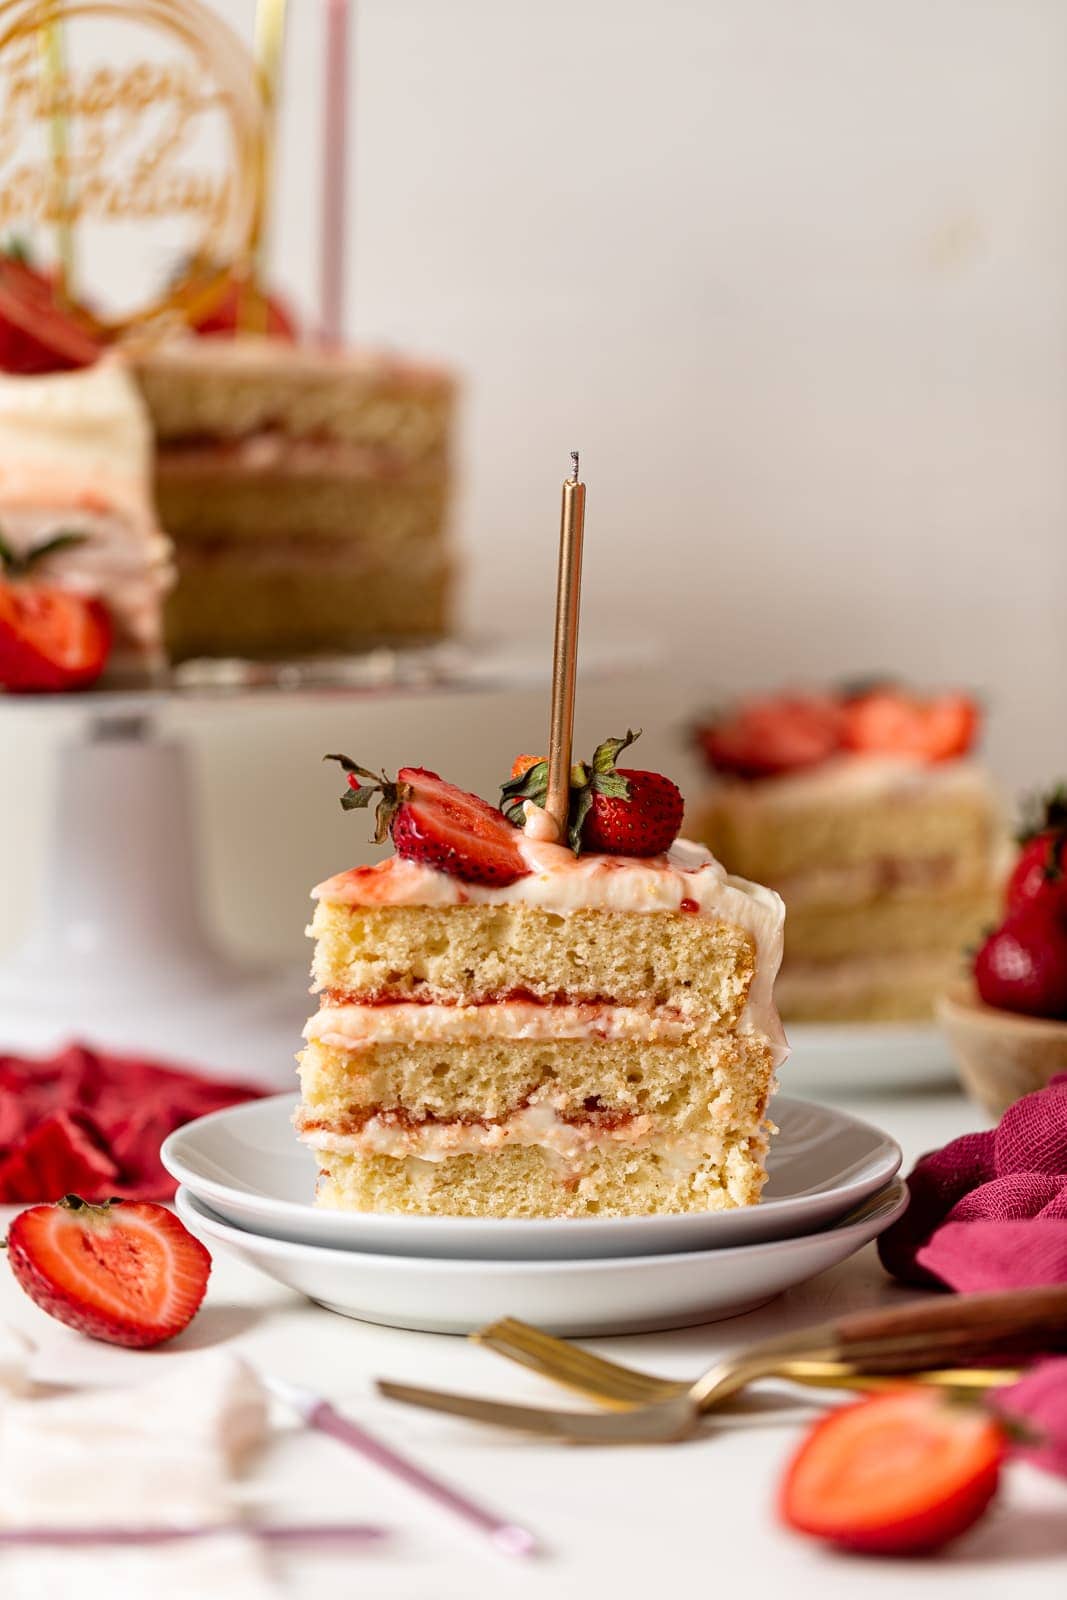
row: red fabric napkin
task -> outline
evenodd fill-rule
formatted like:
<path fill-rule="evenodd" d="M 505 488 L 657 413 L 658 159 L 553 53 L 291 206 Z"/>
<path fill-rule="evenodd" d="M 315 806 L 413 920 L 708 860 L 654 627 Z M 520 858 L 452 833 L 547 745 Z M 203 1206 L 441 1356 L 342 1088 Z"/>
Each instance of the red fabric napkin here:
<path fill-rule="evenodd" d="M 888 1272 L 912 1284 L 944 1286 L 964 1293 L 1067 1283 L 1067 1075 L 1060 1075 L 1044 1089 L 1024 1097 L 1009 1107 L 995 1130 L 966 1135 L 921 1158 L 907 1180 L 910 1193 L 909 1210 L 879 1239 L 879 1253 Z"/>
<path fill-rule="evenodd" d="M 175 1128 L 199 1116 L 269 1092 L 247 1083 L 204 1078 L 194 1072 L 72 1044 L 47 1060 L 32 1060 L 10 1055 L 0 1056 L 0 1203 L 52 1201 L 72 1192 L 92 1201 L 112 1197 L 159 1200 L 172 1198 L 176 1186 L 158 1159 L 161 1143 Z"/>
<path fill-rule="evenodd" d="M 992 1393 L 988 1402 L 991 1408 L 1024 1429 L 1024 1442 L 1015 1443 L 1012 1453 L 1051 1473 L 1067 1477 L 1067 1358 L 1053 1358 L 1037 1364 L 1014 1385 Z"/>

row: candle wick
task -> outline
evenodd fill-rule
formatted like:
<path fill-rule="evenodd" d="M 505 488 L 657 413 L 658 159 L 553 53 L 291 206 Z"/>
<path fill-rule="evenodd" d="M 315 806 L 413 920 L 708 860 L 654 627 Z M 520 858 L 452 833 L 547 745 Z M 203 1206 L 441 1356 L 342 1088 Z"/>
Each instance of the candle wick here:
<path fill-rule="evenodd" d="M 579 451 L 571 451 L 572 471 L 571 475 L 572 481 L 577 482 L 579 477 Z"/>

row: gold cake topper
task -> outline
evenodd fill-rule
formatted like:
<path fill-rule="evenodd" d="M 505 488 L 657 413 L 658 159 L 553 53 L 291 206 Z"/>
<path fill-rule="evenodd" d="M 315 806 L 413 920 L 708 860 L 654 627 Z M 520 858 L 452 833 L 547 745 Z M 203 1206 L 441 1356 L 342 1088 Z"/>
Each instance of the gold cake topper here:
<path fill-rule="evenodd" d="M 251 54 L 235 32 L 202 0 L 0 0 L 0 246 L 28 242 L 31 253 L 53 255 L 65 295 L 90 305 L 101 332 L 114 336 L 176 314 L 194 316 L 211 305 L 230 282 L 250 277 L 265 206 L 269 105 Z"/>

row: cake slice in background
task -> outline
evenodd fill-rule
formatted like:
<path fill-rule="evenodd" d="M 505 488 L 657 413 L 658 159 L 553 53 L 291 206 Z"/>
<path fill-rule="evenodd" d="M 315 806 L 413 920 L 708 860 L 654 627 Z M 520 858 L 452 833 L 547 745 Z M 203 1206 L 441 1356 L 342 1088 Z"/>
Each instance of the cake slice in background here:
<path fill-rule="evenodd" d="M 675 838 L 683 805 L 678 790 L 663 777 L 610 767 L 614 801 L 591 793 L 610 768 L 581 767 L 600 848 L 591 853 L 544 840 L 546 817 L 533 799 L 545 762 L 536 763 L 508 786 L 515 825 L 489 804 L 420 769 L 405 769 L 390 783 L 346 761 L 353 809 L 380 792 L 379 836 L 390 831 L 397 853 L 377 865 L 345 871 L 316 889 L 314 978 L 321 1006 L 307 1025 L 297 1126 L 320 1164 L 319 1204 L 356 1210 L 483 1216 L 611 1216 L 715 1209 L 755 1203 L 765 1180 L 766 1110 L 776 1066 L 787 1052 L 771 993 L 781 953 L 782 907 L 776 894 L 728 877 L 706 850 Z M 630 854 L 612 854 L 605 846 L 625 838 Z"/>
<path fill-rule="evenodd" d="M 136 368 L 157 437 L 156 489 L 163 523 L 174 543 L 179 577 L 167 611 L 167 643 L 173 660 L 203 656 L 285 657 L 431 639 L 446 631 L 453 560 L 448 535 L 454 382 L 446 372 L 397 357 L 327 350 L 276 338 L 219 335 L 172 340 L 140 355 Z"/>
<path fill-rule="evenodd" d="M 152 496 L 152 440 L 148 417 L 138 389 L 119 357 L 111 356 L 83 369 L 38 375 L 0 374 L 0 525 L 6 579 L 18 576 L 13 595 L 26 599 L 25 611 L 42 610 L 47 594 L 81 598 L 87 604 L 83 621 L 91 621 L 90 607 L 106 611 L 112 642 L 106 675 L 116 680 L 156 669 L 163 661 L 162 601 L 172 578 L 169 544 L 158 527 Z M 58 680 L 39 687 L 63 687 L 61 661 L 57 661 Z M 27 615 L 20 622 L 30 629 L 34 619 Z M 9 618 L 3 618 L 5 650 Z"/>
<path fill-rule="evenodd" d="M 785 1019 L 807 1021 L 910 1020 L 931 1018 L 935 999 L 960 972 L 966 952 L 993 918 L 1004 868 L 1007 829 L 989 777 L 972 756 L 979 732 L 979 715 L 972 700 L 954 693 L 922 698 L 892 686 L 877 686 L 859 693 L 791 694 L 744 704 L 702 725 L 696 737 L 715 780 L 690 813 L 689 827 L 734 871 L 769 882 L 783 897 L 789 913 L 786 958 L 776 994 Z"/>

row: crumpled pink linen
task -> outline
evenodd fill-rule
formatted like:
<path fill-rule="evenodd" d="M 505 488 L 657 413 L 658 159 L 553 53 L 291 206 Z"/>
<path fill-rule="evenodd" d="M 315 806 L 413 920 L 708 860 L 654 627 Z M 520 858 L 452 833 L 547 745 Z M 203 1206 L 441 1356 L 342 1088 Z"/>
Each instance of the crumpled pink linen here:
<path fill-rule="evenodd" d="M 886 1270 L 903 1281 L 928 1287 L 941 1286 L 967 1293 L 1067 1283 L 1067 1074 L 1054 1078 L 1046 1088 L 1021 1098 L 1006 1110 L 996 1130 L 966 1135 L 921 1158 L 907 1179 L 911 1204 L 902 1218 L 879 1239 L 879 1252 Z"/>
<path fill-rule="evenodd" d="M 269 1093 L 249 1083 L 206 1078 L 193 1071 L 71 1044 L 46 1060 L 0 1054 L 0 1203 L 53 1201 L 70 1192 L 94 1201 L 111 1198 L 164 1200 L 173 1197 L 176 1185 L 159 1160 L 161 1142 L 177 1127 L 204 1114 Z"/>

